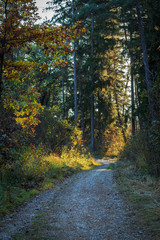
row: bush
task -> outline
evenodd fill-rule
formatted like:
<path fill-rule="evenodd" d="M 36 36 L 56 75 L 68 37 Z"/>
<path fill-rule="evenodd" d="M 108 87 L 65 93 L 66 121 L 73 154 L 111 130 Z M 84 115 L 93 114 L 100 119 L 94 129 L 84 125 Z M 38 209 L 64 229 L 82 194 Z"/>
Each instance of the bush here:
<path fill-rule="evenodd" d="M 31 146 L 24 147 L 24 148 L 21 153 L 21 156 L 19 162 L 21 169 L 21 173 L 23 173 L 23 178 L 27 180 L 31 180 L 33 179 L 36 181 L 43 176 L 43 174 L 47 172 L 49 165 L 48 167 L 48 162 L 44 160 L 45 149 L 43 145 L 41 144 L 39 144 L 36 148 L 35 146 L 31 144 Z"/>
<path fill-rule="evenodd" d="M 160 176 L 160 158 L 159 160 L 160 152 L 160 131 L 159 133 L 160 126 L 160 122 L 156 121 L 154 121 L 150 129 L 141 131 L 138 131 L 135 136 L 130 138 L 126 144 L 122 152 L 121 153 L 121 157 L 124 158 L 132 159 L 135 163 L 137 169 L 144 173 L 147 172 L 156 176 Z"/>
<path fill-rule="evenodd" d="M 61 158 L 57 155 L 53 154 L 48 155 L 43 145 L 39 144 L 36 148 L 34 145 L 23 147 L 19 152 L 19 159 L 11 163 L 6 163 L 0 170 L 0 205 L 3 207 L 0 207 L 0 215 L 6 214 L 10 210 L 22 202 L 26 200 L 31 196 L 36 193 L 40 190 L 46 189 L 52 186 L 54 181 L 57 179 L 62 179 L 71 175 L 75 172 L 86 169 L 89 169 L 94 166 L 95 162 L 90 156 L 90 154 L 84 151 L 78 151 L 75 146 L 69 150 L 67 147 L 63 149 Z"/>
<path fill-rule="evenodd" d="M 37 138 L 41 139 L 42 143 L 52 152 L 54 152 L 60 155 L 62 151 L 63 146 L 69 142 L 70 142 L 70 136 L 72 132 L 72 128 L 70 124 L 69 124 L 67 120 L 63 120 L 60 116 L 58 111 L 54 105 L 53 107 L 45 108 L 41 115 L 40 114 L 40 119 L 41 123 L 38 126 L 36 130 L 37 134 Z"/>

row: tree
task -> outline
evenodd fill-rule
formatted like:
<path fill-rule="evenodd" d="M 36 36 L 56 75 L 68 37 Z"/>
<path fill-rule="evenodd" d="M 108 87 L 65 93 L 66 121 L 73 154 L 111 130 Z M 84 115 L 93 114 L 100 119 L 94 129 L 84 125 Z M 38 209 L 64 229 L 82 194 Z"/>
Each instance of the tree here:
<path fill-rule="evenodd" d="M 15 50 L 19 51 L 23 51 L 23 48 L 27 48 L 30 53 L 30 46 L 31 42 L 36 43 L 41 46 L 41 50 L 45 55 L 52 56 L 52 65 L 55 66 L 58 64 L 63 64 L 63 60 L 60 56 L 71 53 L 70 41 L 74 39 L 79 38 L 81 34 L 85 33 L 85 29 L 81 27 L 81 22 L 75 23 L 73 27 L 67 28 L 63 26 L 58 26 L 54 27 L 48 24 L 36 25 L 35 23 L 38 18 L 37 9 L 33 0 L 28 1 L 28 0 L 23 1 L 21 0 L 14 1 L 12 0 L 3 0 L 0 6 L 0 19 L 1 23 L 0 42 L 0 60 L 1 64 L 0 73 L 0 96 L 2 99 L 2 94 L 5 95 L 5 107 L 12 109 L 16 114 L 18 123 L 22 123 L 24 127 L 28 122 L 28 126 L 37 124 L 36 123 L 34 116 L 38 113 L 38 109 L 41 106 L 37 104 L 37 110 L 33 111 L 27 99 L 31 97 L 35 91 L 28 91 L 28 97 L 23 97 L 23 101 L 19 100 L 15 102 L 13 97 L 12 102 L 9 99 L 11 95 L 7 93 L 5 88 L 9 81 L 15 84 L 20 83 L 21 87 L 23 86 L 25 81 L 26 81 L 25 74 L 30 72 L 37 66 L 35 62 L 26 61 L 28 57 L 27 55 L 28 53 L 19 60 L 16 60 L 15 55 Z M 48 71 L 48 67 L 46 63 L 41 66 L 41 71 Z M 18 107 L 19 101 L 24 103 L 24 105 L 20 104 Z M 29 89 L 33 87 L 31 83 L 30 84 Z M 31 121 L 28 120 L 29 115 Z M 27 93 L 26 89 L 23 91 Z M 35 93 L 35 100 L 37 96 Z M 26 109 L 24 113 L 24 108 Z"/>
<path fill-rule="evenodd" d="M 0 29 L 0 64 L 1 62 L 0 71 L 0 99 L 2 96 L 3 86 L 3 82 L 2 78 L 4 67 L 6 60 L 6 55 L 11 54 L 13 48 L 19 48 L 19 46 L 25 46 L 26 42 L 29 40 L 33 39 L 35 36 L 37 28 L 37 26 L 35 27 L 35 23 L 38 19 L 37 9 L 33 0 L 15 0 L 17 1 L 9 0 L 2 0 L 0 4 L 0 24 L 1 22 Z"/>
<path fill-rule="evenodd" d="M 93 72 L 93 68 L 92 63 L 90 67 L 90 71 L 91 87 L 91 151 L 93 154 L 94 150 L 94 92 L 93 94 L 94 88 Z M 94 45 L 93 41 L 94 27 L 94 16 L 92 12 L 91 15 L 91 57 L 93 60 L 94 52 Z"/>
<path fill-rule="evenodd" d="M 149 107 L 151 116 L 151 120 L 152 122 L 155 118 L 154 110 L 153 101 L 151 97 L 151 91 L 152 85 L 151 87 L 150 71 L 148 61 L 147 50 L 145 37 L 144 32 L 142 20 L 140 9 L 140 4 L 138 0 L 137 5 L 137 11 L 139 27 L 141 40 L 142 47 L 143 53 L 143 59 L 145 71 L 145 78 L 147 89 L 147 93 L 148 97 Z"/>
<path fill-rule="evenodd" d="M 75 42 L 73 42 L 73 56 L 74 72 L 74 103 L 75 113 L 74 117 L 76 122 L 77 122 L 78 113 L 77 100 L 77 83 L 76 68 L 76 57 L 75 46 Z M 72 0 L 72 17 L 74 20 L 74 0 Z"/>

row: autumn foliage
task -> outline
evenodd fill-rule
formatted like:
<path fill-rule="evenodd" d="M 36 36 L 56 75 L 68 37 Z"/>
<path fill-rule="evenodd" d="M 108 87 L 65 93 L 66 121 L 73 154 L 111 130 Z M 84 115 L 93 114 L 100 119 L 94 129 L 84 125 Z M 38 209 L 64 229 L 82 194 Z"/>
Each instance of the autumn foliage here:
<path fill-rule="evenodd" d="M 71 46 L 70 42 L 79 37 L 86 32 L 80 21 L 76 23 L 71 27 L 67 28 L 62 26 L 53 26 L 50 24 L 37 25 L 35 21 L 39 19 L 37 12 L 37 9 L 33 0 L 5 0 L 0 3 L 0 20 L 1 24 L 0 29 L 0 61 L 1 65 L 0 74 L 0 97 L 3 102 L 5 109 L 14 111 L 16 122 L 22 126 L 25 130 L 34 132 L 34 128 L 39 122 L 38 118 L 36 117 L 41 108 L 39 101 L 39 95 L 36 82 L 31 75 L 32 71 L 38 66 L 41 72 L 47 72 L 49 66 L 46 64 L 40 65 L 37 63 L 28 60 L 28 55 L 32 44 L 38 44 L 41 48 L 41 52 L 53 58 L 52 67 L 56 66 L 59 64 L 63 65 L 66 64 L 60 56 L 71 53 Z M 25 52 L 21 55 L 20 51 L 24 51 L 25 48 Z"/>

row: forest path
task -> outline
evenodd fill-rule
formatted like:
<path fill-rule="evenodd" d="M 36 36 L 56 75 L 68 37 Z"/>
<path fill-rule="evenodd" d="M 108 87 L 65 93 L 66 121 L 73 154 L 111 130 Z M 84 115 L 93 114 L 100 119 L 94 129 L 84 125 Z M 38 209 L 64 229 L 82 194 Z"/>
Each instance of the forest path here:
<path fill-rule="evenodd" d="M 1 233 L 0 234 L 0 239 L 4 240 L 15 239 L 32 240 L 36 239 L 41 240 L 55 240 L 103 240 L 148 240 L 150 239 L 145 233 L 144 229 L 140 229 L 139 224 L 129 208 L 123 201 L 116 189 L 116 184 L 113 180 L 113 171 L 106 169 L 111 161 L 105 160 L 99 160 L 102 164 L 102 165 L 92 170 L 78 173 L 67 179 L 55 189 L 51 189 L 42 193 L 23 207 L 22 207 L 11 217 L 5 218 L 0 224 Z M 16 235 L 18 231 L 20 234 Z"/>

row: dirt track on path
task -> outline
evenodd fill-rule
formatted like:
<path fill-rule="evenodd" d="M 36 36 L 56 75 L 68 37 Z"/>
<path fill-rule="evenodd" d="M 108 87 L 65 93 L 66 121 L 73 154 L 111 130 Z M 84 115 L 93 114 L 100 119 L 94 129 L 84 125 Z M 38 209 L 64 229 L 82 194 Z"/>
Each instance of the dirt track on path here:
<path fill-rule="evenodd" d="M 143 228 L 140 228 L 139 224 L 130 209 L 123 201 L 116 189 L 116 184 L 113 180 L 113 171 L 105 170 L 111 161 L 105 160 L 99 160 L 103 165 L 96 168 L 90 171 L 84 171 L 74 175 L 70 178 L 67 179 L 55 189 L 51 189 L 42 193 L 19 209 L 10 217 L 6 217 L 0 224 L 0 240 L 18 239 L 35 240 L 50 240 L 48 239 L 57 240 L 151 240 Z M 18 232 L 22 234 L 17 235 Z"/>

